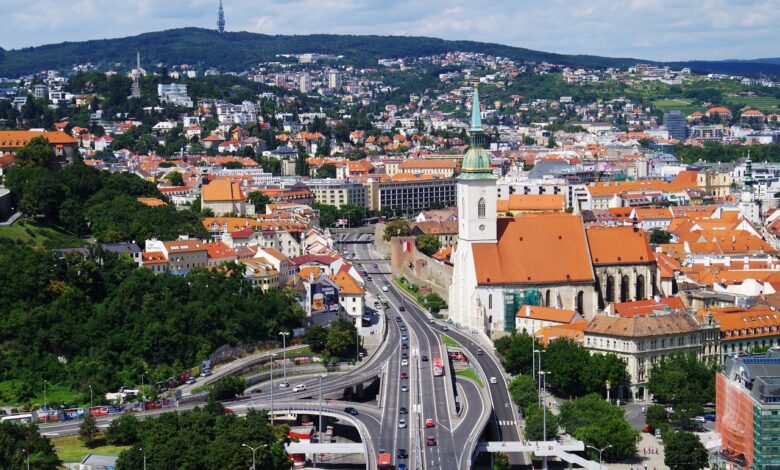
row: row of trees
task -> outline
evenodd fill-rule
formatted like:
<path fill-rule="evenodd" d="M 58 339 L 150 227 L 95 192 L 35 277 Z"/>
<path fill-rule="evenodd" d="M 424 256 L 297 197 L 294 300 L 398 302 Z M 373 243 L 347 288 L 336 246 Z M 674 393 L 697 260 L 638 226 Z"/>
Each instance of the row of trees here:
<path fill-rule="evenodd" d="M 620 385 L 626 383 L 628 378 L 625 362 L 614 354 L 591 354 L 587 349 L 567 338 L 562 338 L 551 342 L 544 346 L 535 339 L 532 347 L 532 337 L 525 333 L 514 333 L 496 340 L 495 345 L 502 358 L 502 363 L 507 371 L 513 374 L 530 374 L 532 363 L 532 349 L 542 350 L 543 370 L 550 372 L 548 385 L 554 394 L 561 397 L 579 397 L 592 393 L 606 395 L 608 382 L 611 392 L 615 393 Z"/>
<path fill-rule="evenodd" d="M 0 422 L 0 468 L 7 469 L 24 469 L 29 461 L 30 468 L 38 470 L 55 470 L 60 468 L 61 462 L 48 438 L 40 434 L 37 425 L 20 425 L 9 422 Z"/>

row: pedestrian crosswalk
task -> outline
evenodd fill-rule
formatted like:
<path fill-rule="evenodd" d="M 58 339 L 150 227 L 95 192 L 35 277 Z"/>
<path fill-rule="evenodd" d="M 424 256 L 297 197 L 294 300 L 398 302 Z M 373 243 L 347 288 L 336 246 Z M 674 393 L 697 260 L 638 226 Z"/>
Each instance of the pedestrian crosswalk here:
<path fill-rule="evenodd" d="M 516 421 L 512 420 L 499 420 L 498 423 L 501 426 L 516 426 L 518 423 Z"/>

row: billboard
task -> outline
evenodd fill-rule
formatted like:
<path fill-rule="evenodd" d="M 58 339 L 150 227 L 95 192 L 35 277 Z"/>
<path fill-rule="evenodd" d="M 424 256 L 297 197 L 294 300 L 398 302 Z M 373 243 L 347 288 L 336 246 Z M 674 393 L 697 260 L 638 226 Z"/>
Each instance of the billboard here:
<path fill-rule="evenodd" d="M 338 313 L 339 309 L 339 293 L 337 287 L 325 282 L 316 282 L 311 284 L 310 285 L 310 310 L 309 314 L 313 315 L 325 313 Z"/>

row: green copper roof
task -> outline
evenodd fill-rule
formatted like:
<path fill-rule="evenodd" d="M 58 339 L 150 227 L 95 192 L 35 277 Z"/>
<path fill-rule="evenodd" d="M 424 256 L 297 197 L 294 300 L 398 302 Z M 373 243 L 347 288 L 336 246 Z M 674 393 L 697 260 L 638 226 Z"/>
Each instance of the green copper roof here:
<path fill-rule="evenodd" d="M 474 92 L 472 108 L 471 126 L 469 130 L 471 145 L 464 157 L 461 167 L 461 172 L 458 179 L 490 179 L 494 178 L 492 167 L 490 154 L 481 146 L 481 138 L 483 131 L 481 120 L 478 90 L 475 86 Z"/>

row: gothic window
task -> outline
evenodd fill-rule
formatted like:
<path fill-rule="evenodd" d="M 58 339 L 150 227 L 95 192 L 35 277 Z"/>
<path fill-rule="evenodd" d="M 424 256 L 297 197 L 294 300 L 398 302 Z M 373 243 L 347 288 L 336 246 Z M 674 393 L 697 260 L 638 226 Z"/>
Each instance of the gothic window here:
<path fill-rule="evenodd" d="M 492 294 L 489 294 L 488 301 L 488 308 L 491 309 L 492 309 Z"/>
<path fill-rule="evenodd" d="M 478 218 L 483 220 L 486 216 L 486 203 L 484 198 L 480 198 L 478 202 Z"/>
<path fill-rule="evenodd" d="M 636 300 L 644 300 L 645 296 L 645 279 L 644 275 L 640 275 L 637 277 L 636 292 Z"/>
<path fill-rule="evenodd" d="M 608 276 L 607 278 L 606 287 L 606 291 L 605 295 L 607 303 L 608 302 L 613 302 L 614 300 L 614 292 L 615 286 L 614 277 L 612 276 Z"/>

